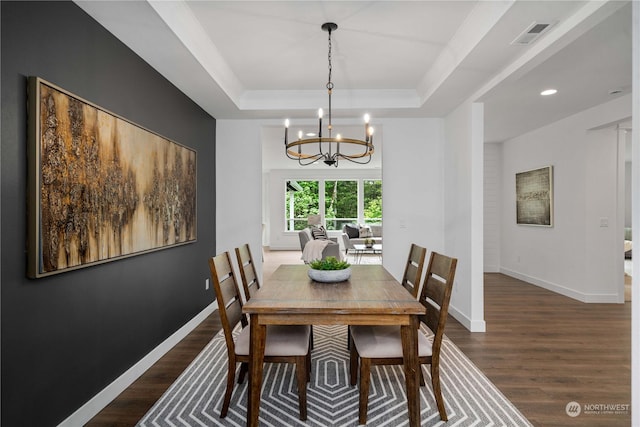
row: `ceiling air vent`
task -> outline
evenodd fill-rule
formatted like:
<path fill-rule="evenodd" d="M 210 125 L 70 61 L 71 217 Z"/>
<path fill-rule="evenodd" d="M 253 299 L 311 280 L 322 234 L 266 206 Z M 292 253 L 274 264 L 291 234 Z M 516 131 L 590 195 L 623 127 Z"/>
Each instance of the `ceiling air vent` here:
<path fill-rule="evenodd" d="M 528 45 L 532 43 L 537 39 L 543 34 L 548 31 L 553 24 L 553 22 L 534 22 L 526 28 L 511 44 L 514 45 Z"/>

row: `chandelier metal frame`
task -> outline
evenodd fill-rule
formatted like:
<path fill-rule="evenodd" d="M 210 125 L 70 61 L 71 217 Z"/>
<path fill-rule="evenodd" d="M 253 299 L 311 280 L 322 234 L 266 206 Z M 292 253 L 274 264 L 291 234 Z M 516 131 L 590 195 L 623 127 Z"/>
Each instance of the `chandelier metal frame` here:
<path fill-rule="evenodd" d="M 322 159 L 326 165 L 337 167 L 340 158 L 358 164 L 366 164 L 370 162 L 375 150 L 373 143 L 373 128 L 369 124 L 369 115 L 365 113 L 365 136 L 363 140 L 348 138 L 344 138 L 339 134 L 333 137 L 332 114 L 332 94 L 334 86 L 332 79 L 332 40 L 331 35 L 338 27 L 336 23 L 328 22 L 321 26 L 322 30 L 328 32 L 328 81 L 326 85 L 328 93 L 328 123 L 327 127 L 328 137 L 322 137 L 322 129 L 323 109 L 318 110 L 318 136 L 303 139 L 302 130 L 298 134 L 298 140 L 288 142 L 289 119 L 285 120 L 285 134 L 284 138 L 285 152 L 288 158 L 298 161 L 300 165 L 305 166 L 313 164 Z M 355 154 L 346 154 L 340 151 L 341 146 L 347 144 L 361 147 L 363 151 Z M 309 147 L 313 144 L 317 144 L 317 152 L 304 152 L 302 147 Z"/>

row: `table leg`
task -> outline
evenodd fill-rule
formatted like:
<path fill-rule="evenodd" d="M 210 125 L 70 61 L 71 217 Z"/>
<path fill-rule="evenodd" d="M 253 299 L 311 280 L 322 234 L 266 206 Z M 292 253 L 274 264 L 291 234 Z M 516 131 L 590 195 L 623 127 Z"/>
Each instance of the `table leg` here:
<path fill-rule="evenodd" d="M 417 341 L 418 325 L 416 316 L 411 316 L 411 321 L 409 325 L 403 325 L 401 328 L 401 334 L 403 351 L 404 369 L 406 384 L 409 420 L 409 425 L 413 427 L 420 427 L 420 414 L 419 373 L 418 369 L 420 369 L 418 355 Z"/>
<path fill-rule="evenodd" d="M 250 352 L 251 358 L 249 364 L 249 381 L 248 394 L 247 427 L 258 427 L 260 398 L 263 373 L 263 366 L 266 336 L 266 326 L 258 324 L 259 315 L 253 313 L 250 317 Z"/>

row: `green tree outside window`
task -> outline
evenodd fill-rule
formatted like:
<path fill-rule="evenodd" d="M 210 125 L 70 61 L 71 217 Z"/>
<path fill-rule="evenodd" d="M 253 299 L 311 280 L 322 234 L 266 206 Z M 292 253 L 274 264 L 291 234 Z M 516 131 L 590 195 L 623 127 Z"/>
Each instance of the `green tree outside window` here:
<path fill-rule="evenodd" d="M 364 186 L 364 220 L 366 224 L 382 223 L 382 180 L 364 180 L 363 184 Z"/>
<path fill-rule="evenodd" d="M 382 180 L 361 180 L 343 180 L 301 181 L 289 180 L 286 185 L 285 212 L 286 231 L 296 231 L 306 228 L 309 215 L 322 214 L 325 219 L 325 227 L 329 230 L 341 230 L 344 223 L 356 223 L 363 221 L 368 224 L 377 224 L 382 222 Z M 363 200 L 359 200 L 359 186 L 362 186 Z M 320 206 L 321 192 L 324 197 L 324 206 Z"/>
<path fill-rule="evenodd" d="M 343 224 L 357 222 L 358 214 L 358 181 L 337 180 L 333 181 L 325 181 L 325 225 L 328 230 L 338 230 L 342 229 Z"/>
<path fill-rule="evenodd" d="M 292 191 L 289 186 L 286 191 L 285 204 L 286 231 L 290 231 L 301 230 L 307 227 L 307 219 L 309 215 L 315 214 L 319 213 L 319 181 L 297 181 L 297 184 L 303 189 L 299 191 Z"/>

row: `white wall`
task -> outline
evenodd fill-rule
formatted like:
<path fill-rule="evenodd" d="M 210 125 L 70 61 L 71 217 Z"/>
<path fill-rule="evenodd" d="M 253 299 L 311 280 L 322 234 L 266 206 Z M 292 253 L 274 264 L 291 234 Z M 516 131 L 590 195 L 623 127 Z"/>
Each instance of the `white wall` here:
<path fill-rule="evenodd" d="M 458 262 L 450 309 L 452 315 L 472 332 L 484 332 L 486 328 L 484 317 L 483 260 L 483 163 L 484 151 L 483 128 L 483 104 L 466 102 L 445 118 L 444 183 L 444 210 L 445 254 L 458 258 Z"/>
<path fill-rule="evenodd" d="M 633 78 L 632 83 L 632 129 L 635 129 L 632 133 L 632 185 L 635 189 L 640 188 L 640 69 L 640 2 L 633 2 L 632 11 L 633 31 L 632 38 L 633 42 L 632 57 L 633 68 L 632 73 Z M 635 426 L 640 425 L 640 299 L 637 292 L 638 288 L 637 274 L 632 281 L 632 324 L 631 333 L 632 339 L 631 352 L 632 356 L 631 395 L 632 399 L 631 406 L 632 420 L 631 424 Z M 632 198 L 632 208 L 633 214 L 632 225 L 634 242 L 640 242 L 640 195 L 638 191 L 634 191 Z M 640 273 L 640 257 L 636 256 L 633 259 L 633 270 Z"/>
<path fill-rule="evenodd" d="M 350 169 L 348 163 L 336 169 L 324 167 L 314 168 L 275 169 L 264 173 L 268 181 L 264 204 L 269 204 L 269 243 L 272 249 L 300 249 L 297 233 L 285 233 L 281 209 L 284 204 L 283 186 L 286 178 L 305 179 L 330 178 L 334 176 L 383 179 L 383 264 L 399 280 L 402 275 L 410 244 L 415 243 L 426 247 L 430 250 L 443 250 L 444 239 L 442 202 L 443 198 L 443 140 L 441 119 L 376 119 L 376 134 L 380 139 L 383 132 L 384 143 L 376 144 L 376 162 L 382 160 L 383 169 Z"/>
<path fill-rule="evenodd" d="M 212 248 L 212 254 L 229 251 L 235 266 L 235 248 L 245 243 L 249 243 L 259 277 L 262 277 L 262 263 L 256 262 L 261 258 L 262 244 L 261 240 L 262 216 L 262 152 L 260 136 L 260 122 L 252 120 L 216 120 L 216 188 L 210 190 L 216 192 L 216 248 Z M 197 167 L 208 167 L 206 164 Z"/>
<path fill-rule="evenodd" d="M 632 162 L 625 162 L 625 223 L 625 227 L 631 227 L 632 221 L 632 171 Z M 631 134 L 629 131 L 628 138 L 631 138 Z"/>
<path fill-rule="evenodd" d="M 397 279 L 401 278 L 409 247 L 412 242 L 460 259 L 450 312 L 472 331 L 484 331 L 482 275 L 482 184 L 483 180 L 482 105 L 474 104 L 460 109 L 461 113 L 446 119 L 448 136 L 445 144 L 445 119 L 378 119 L 376 128 L 384 131 L 384 143 L 378 151 L 382 157 L 384 265 Z M 299 249 L 297 234 L 287 235 L 273 219 L 280 216 L 280 208 L 283 204 L 283 180 L 287 178 L 328 177 L 335 173 L 379 177 L 380 170 L 358 170 L 297 167 L 291 170 L 262 171 L 261 144 L 265 143 L 265 126 L 273 126 L 271 122 L 220 120 L 217 125 L 217 185 L 217 251 L 230 250 L 244 242 L 249 242 L 252 248 L 260 248 L 262 220 L 267 220 L 270 245 L 275 248 Z M 278 149 L 274 141 L 267 146 Z"/>
<path fill-rule="evenodd" d="M 503 143 L 502 160 L 502 195 L 501 272 L 585 302 L 622 302 L 623 261 L 622 240 L 623 216 L 618 214 L 624 210 L 624 197 L 618 193 L 619 174 L 624 166 L 619 150 L 624 150 L 623 143 L 619 148 L 615 128 L 606 125 L 629 117 L 631 113 L 630 96 L 626 96 L 588 110 Z M 515 173 L 548 165 L 554 166 L 554 226 L 549 228 L 515 225 Z"/>
<path fill-rule="evenodd" d="M 385 142 L 382 153 L 383 163 L 382 177 L 383 181 L 383 265 L 399 280 L 402 276 L 410 245 L 414 243 L 426 247 L 428 251 L 442 251 L 444 247 L 443 193 L 444 187 L 443 150 L 444 144 L 442 119 L 386 119 L 384 123 Z"/>
<path fill-rule="evenodd" d="M 500 242 L 502 218 L 502 205 L 501 201 L 502 193 L 502 143 L 488 143 L 484 145 L 484 246 L 484 272 L 499 272 L 500 268 L 500 259 L 501 255 L 500 246 Z"/>

